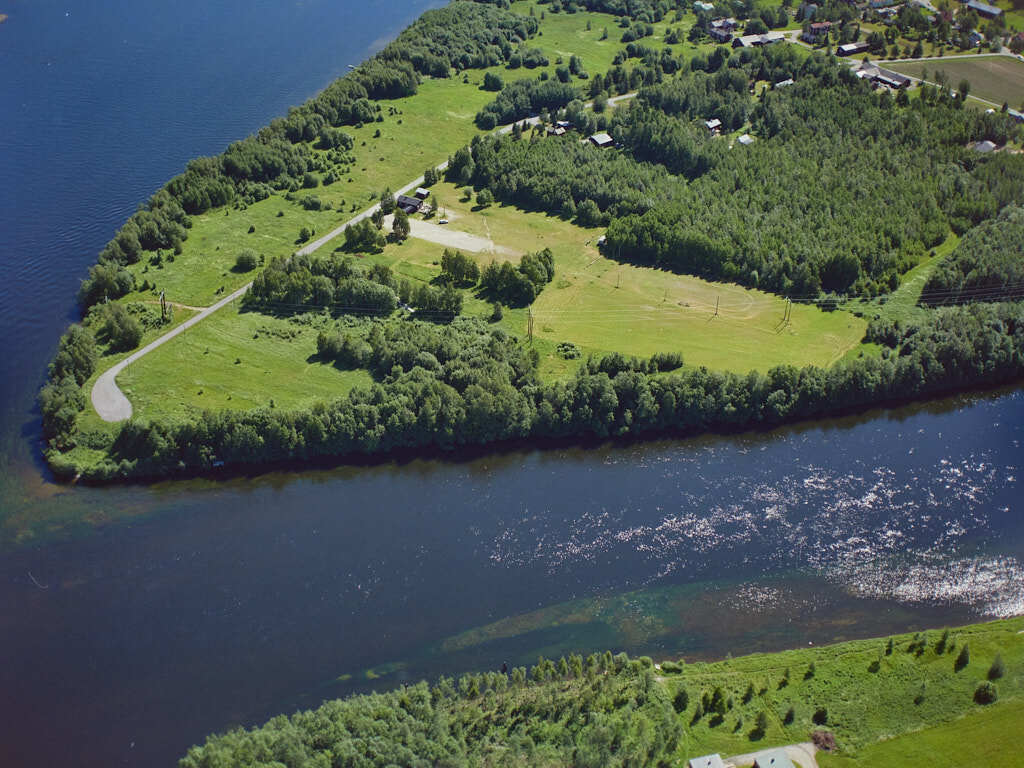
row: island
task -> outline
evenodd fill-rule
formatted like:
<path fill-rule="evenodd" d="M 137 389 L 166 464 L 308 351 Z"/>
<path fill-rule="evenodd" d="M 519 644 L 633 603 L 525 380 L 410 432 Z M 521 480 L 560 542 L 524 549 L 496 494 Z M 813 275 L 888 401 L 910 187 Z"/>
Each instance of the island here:
<path fill-rule="evenodd" d="M 101 252 L 77 295 L 83 318 L 61 337 L 40 400 L 47 461 L 57 477 L 97 483 L 413 452 L 429 455 L 458 448 L 743 430 L 1018 381 L 1024 373 L 1024 264 L 1024 162 L 1019 111 L 993 108 L 945 75 L 913 78 L 874 64 L 888 50 L 840 5 L 824 7 L 814 30 L 788 7 L 750 4 L 728 18 L 708 4 L 456 0 L 424 14 L 386 47 L 302 105 L 214 157 L 198 157 L 139 208 Z M 1001 92 L 1020 93 L 1023 64 L 1000 53 Z M 835 56 L 858 35 L 868 37 L 857 56 Z M 897 29 L 921 40 L 925 34 L 908 23 Z"/>

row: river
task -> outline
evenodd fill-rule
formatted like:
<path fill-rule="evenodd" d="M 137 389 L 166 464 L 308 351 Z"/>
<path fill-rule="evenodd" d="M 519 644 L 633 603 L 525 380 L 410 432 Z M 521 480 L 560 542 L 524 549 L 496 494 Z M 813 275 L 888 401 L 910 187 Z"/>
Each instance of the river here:
<path fill-rule="evenodd" d="M 98 489 L 55 486 L 40 463 L 32 401 L 60 331 L 74 315 L 73 290 L 105 240 L 141 199 L 195 155 L 215 152 L 312 93 L 418 14 L 426 5 L 299 2 L 57 4 L 46 1 L 10 5 L 0 38 L 5 77 L 0 89 L 0 200 L 7 215 L 0 231 L 1 502 L 0 599 L 0 766 L 168 766 L 208 732 L 248 724 L 337 695 L 455 672 L 598 648 L 703 659 L 1024 612 L 1024 527 L 1018 511 L 1024 393 L 1011 389 L 754 434 L 435 459 Z"/>

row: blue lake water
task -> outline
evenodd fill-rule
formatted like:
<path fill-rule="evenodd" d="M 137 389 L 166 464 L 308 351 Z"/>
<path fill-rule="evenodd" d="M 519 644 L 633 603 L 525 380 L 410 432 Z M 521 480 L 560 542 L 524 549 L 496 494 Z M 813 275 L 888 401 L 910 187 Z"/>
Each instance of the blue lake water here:
<path fill-rule="evenodd" d="M 54 486 L 39 463 L 33 399 L 62 328 L 74 317 L 73 293 L 96 253 L 135 206 L 195 155 L 214 153 L 312 94 L 416 17 L 428 4 L 380 2 L 56 2 L 17 0 L 0 30 L 0 360 L 0 522 L 25 536 L 0 548 L 0 766 L 168 766 L 208 732 L 247 724 L 333 696 L 466 669 L 609 647 L 637 653 L 706 657 L 940 625 L 1024 611 L 1024 533 L 1019 500 L 1024 394 L 1014 389 L 752 435 L 505 454 L 101 489 Z"/>

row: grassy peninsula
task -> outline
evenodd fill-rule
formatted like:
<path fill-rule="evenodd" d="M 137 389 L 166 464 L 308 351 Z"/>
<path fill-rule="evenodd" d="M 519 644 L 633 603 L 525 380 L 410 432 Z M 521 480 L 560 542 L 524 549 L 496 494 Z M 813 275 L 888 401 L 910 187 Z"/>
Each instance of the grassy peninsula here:
<path fill-rule="evenodd" d="M 924 761 L 939 768 L 980 762 L 993 765 L 1022 766 L 1015 742 L 1024 691 L 1024 620 L 1017 619 L 707 662 L 631 660 L 624 654 L 571 655 L 556 661 L 541 658 L 531 669 L 481 672 L 326 703 L 316 710 L 278 717 L 255 730 L 233 730 L 192 748 L 179 764 L 184 768 L 223 765 L 306 765 L 315 764 L 665 766 L 686 764 L 689 759 L 711 753 L 734 757 L 788 744 L 812 742 L 830 749 L 810 752 L 821 766 L 908 765 Z"/>
<path fill-rule="evenodd" d="M 1006 261 L 1020 218 L 1000 215 L 1022 203 L 1020 128 L 1010 115 L 973 110 L 949 88 L 877 89 L 827 52 L 782 42 L 764 46 L 714 42 L 710 13 L 679 3 L 456 2 L 424 14 L 385 49 L 306 103 L 215 157 L 195 159 L 125 224 L 100 255 L 78 295 L 84 317 L 61 340 L 41 401 L 48 460 L 58 476 L 96 481 L 206 471 L 219 466 L 533 439 L 742 429 L 1015 380 L 1024 372 L 1017 285 L 957 293 L 925 284 L 940 265 Z M 106 422 L 93 407 L 97 382 L 115 363 L 250 282 L 249 293 L 128 365 L 114 381 L 131 406 Z M 799 28 L 790 10 L 765 2 L 728 8 L 745 30 Z M 1014 232 L 961 253 L 961 240 L 986 221 Z M 396 207 L 396 191 L 429 190 L 408 216 Z M 981 140 L 1007 149 L 987 155 L 973 150 Z M 613 146 L 599 147 L 587 137 L 607 133 Z"/>

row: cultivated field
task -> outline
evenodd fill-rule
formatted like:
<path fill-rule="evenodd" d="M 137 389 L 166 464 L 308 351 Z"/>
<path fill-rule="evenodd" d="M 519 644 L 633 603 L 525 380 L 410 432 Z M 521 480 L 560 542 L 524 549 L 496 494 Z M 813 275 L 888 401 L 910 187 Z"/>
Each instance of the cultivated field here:
<path fill-rule="evenodd" d="M 961 79 L 967 79 L 971 85 L 970 94 L 997 104 L 1008 103 L 1012 109 L 1024 106 L 1024 62 L 1007 56 L 985 56 L 980 55 L 944 59 L 940 61 L 904 62 L 885 64 L 889 69 L 921 79 L 922 73 L 927 72 L 927 80 L 935 83 L 935 74 L 939 71 L 945 72 L 952 87 L 956 88 Z"/>

